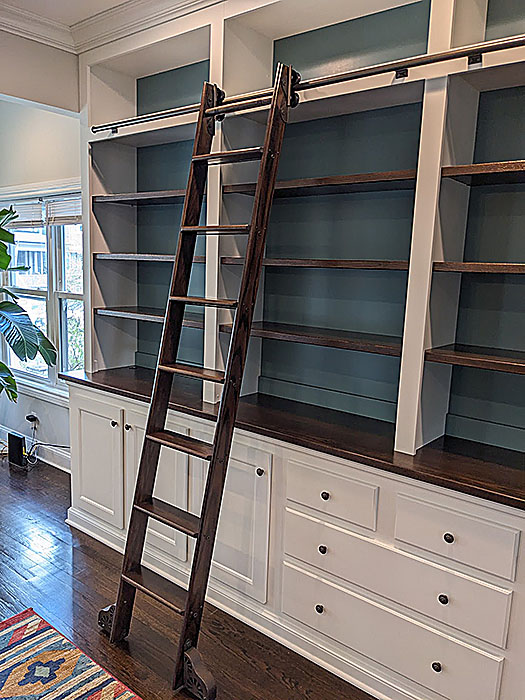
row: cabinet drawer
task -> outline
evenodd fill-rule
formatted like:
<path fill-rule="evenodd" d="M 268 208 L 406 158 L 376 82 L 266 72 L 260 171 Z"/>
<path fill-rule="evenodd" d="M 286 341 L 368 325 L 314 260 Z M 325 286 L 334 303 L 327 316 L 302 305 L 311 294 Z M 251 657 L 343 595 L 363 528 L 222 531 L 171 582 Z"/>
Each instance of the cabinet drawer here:
<path fill-rule="evenodd" d="M 499 576 L 514 581 L 520 532 L 512 528 L 494 523 L 486 520 L 404 496 L 398 496 L 395 532 L 396 539 L 435 553 L 453 560 Z"/>
<path fill-rule="evenodd" d="M 356 524 L 372 530 L 376 529 L 377 508 L 379 487 L 356 480 L 334 474 L 290 460 L 287 469 L 287 498 L 321 512 Z"/>
<path fill-rule="evenodd" d="M 425 687 L 439 693 L 449 700 L 495 700 L 498 696 L 503 659 L 460 642 L 413 621 L 361 596 L 330 583 L 285 562 L 283 576 L 283 610 L 287 615 Z M 439 664 L 437 673 L 432 665 Z"/>
<path fill-rule="evenodd" d="M 423 560 L 310 517 L 288 509 L 285 522 L 285 550 L 287 554 L 330 573 L 469 634 L 501 647 L 505 647 L 512 593 Z"/>

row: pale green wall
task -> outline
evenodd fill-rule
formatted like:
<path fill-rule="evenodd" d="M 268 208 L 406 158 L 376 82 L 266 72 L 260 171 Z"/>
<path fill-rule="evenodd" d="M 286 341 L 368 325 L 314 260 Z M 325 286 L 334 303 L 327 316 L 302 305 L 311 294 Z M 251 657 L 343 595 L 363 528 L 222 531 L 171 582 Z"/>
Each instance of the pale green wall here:
<path fill-rule="evenodd" d="M 525 33 L 525 3 L 521 0 L 489 0 L 487 21 L 486 38 L 488 40 Z"/>

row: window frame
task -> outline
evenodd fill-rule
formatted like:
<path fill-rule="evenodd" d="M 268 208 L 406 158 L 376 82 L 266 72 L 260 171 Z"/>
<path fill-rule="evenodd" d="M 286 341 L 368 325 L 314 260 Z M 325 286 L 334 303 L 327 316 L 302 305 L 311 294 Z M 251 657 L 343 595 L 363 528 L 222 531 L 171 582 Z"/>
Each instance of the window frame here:
<path fill-rule="evenodd" d="M 62 393 L 65 389 L 65 382 L 58 377 L 59 373 L 67 371 L 67 367 L 63 367 L 63 356 L 62 331 L 65 321 L 62 317 L 65 307 L 64 301 L 75 300 L 83 303 L 83 318 L 85 319 L 86 292 L 84 281 L 84 262 L 85 245 L 82 245 L 83 264 L 82 269 L 83 293 L 65 291 L 65 255 L 64 236 L 66 223 L 49 221 L 46 214 L 46 202 L 77 197 L 81 199 L 81 192 L 76 188 L 71 191 L 34 196 L 2 198 L 1 206 L 8 206 L 12 203 L 15 208 L 17 203 L 22 204 L 24 200 L 28 201 L 37 199 L 42 203 L 43 217 L 43 226 L 46 236 L 47 266 L 47 285 L 45 289 L 33 289 L 11 284 L 11 273 L 3 271 L 1 276 L 3 285 L 19 297 L 23 307 L 25 299 L 43 299 L 46 303 L 47 335 L 57 349 L 57 364 L 47 368 L 47 376 L 42 376 L 22 369 L 12 368 L 16 377 L 23 385 L 46 389 L 54 389 Z M 0 341 L 0 359 L 9 364 L 9 347 L 2 335 Z M 84 364 L 86 349 L 86 330 L 84 326 L 83 336 L 84 354 Z M 78 222 L 84 231 L 83 220 Z"/>

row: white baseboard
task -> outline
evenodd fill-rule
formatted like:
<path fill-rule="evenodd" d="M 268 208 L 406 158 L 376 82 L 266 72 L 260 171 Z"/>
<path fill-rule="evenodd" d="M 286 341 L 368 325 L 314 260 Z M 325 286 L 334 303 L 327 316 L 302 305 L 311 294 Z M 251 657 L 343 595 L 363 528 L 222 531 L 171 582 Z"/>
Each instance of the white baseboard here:
<path fill-rule="evenodd" d="M 71 471 L 71 461 L 70 452 L 65 449 L 44 445 L 43 445 L 38 448 L 38 459 L 41 461 L 62 471 L 70 473 Z M 7 436 L 10 429 L 5 426 L 0 425 L 0 441 L 7 442 Z M 31 444 L 31 437 L 25 434 L 27 444 Z"/>
<path fill-rule="evenodd" d="M 378 700 L 422 700 L 417 688 L 412 689 L 387 669 L 376 664 L 355 656 L 350 650 L 338 648 L 325 640 L 318 640 L 315 632 L 268 609 L 263 605 L 240 594 L 211 578 L 206 599 L 218 608 L 360 689 Z M 125 544 L 125 531 L 117 531 L 81 510 L 71 507 L 65 522 L 122 554 Z M 188 586 L 188 567 L 177 566 L 176 562 L 163 552 L 146 544 L 143 560 L 148 567 L 184 588 Z M 436 696 L 429 693 L 429 699 Z"/>

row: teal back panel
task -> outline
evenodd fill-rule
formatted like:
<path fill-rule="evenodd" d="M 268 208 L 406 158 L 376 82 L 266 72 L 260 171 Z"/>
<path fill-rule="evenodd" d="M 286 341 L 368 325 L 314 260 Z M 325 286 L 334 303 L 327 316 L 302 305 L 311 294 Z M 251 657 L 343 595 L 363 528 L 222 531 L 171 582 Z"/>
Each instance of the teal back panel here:
<path fill-rule="evenodd" d="M 278 199 L 273 203 L 266 255 L 273 257 L 374 259 L 409 259 L 414 198 L 412 190 Z M 398 271 L 333 270 L 326 269 L 267 268 L 265 274 L 264 319 L 269 321 L 390 335 L 400 338 L 403 330 L 407 275 Z M 258 390 L 262 392 L 394 422 L 395 417 L 399 369 L 399 359 L 365 353 L 268 340 L 263 340 L 262 369 Z M 417 163 L 421 107 L 415 104 L 294 124 L 287 128 L 279 172 L 280 179 L 346 174 L 360 172 L 414 168 Z"/>
<path fill-rule="evenodd" d="M 208 80 L 209 74 L 209 60 L 204 61 L 145 77 L 137 80 L 137 114 L 145 114 L 200 102 L 203 82 Z"/>
<path fill-rule="evenodd" d="M 293 65 L 301 74 L 304 79 L 345 71 L 360 67 L 425 53 L 427 48 L 430 0 L 420 0 L 412 4 L 281 39 L 274 43 L 274 60 Z"/>
<path fill-rule="evenodd" d="M 199 63 L 137 80 L 138 113 L 146 113 L 199 101 L 202 88 L 202 82 L 208 78 L 208 61 Z M 139 191 L 148 191 L 185 188 L 193 146 L 193 140 L 138 148 L 137 153 L 137 186 Z M 173 254 L 176 250 L 182 211 L 182 204 L 163 206 L 139 206 L 137 212 L 137 252 Z M 138 305 L 165 308 L 173 266 L 168 263 L 145 263 L 138 263 Z M 136 365 L 151 367 L 155 366 L 160 341 L 161 325 L 144 322 L 138 324 L 138 348 L 136 356 Z M 178 359 L 192 363 L 203 364 L 203 330 L 183 327 Z M 190 295 L 204 296 L 205 271 L 204 264 L 194 264 L 190 285 Z M 198 240 L 196 255 L 205 255 L 205 240 Z M 200 311 L 196 306 L 191 311 Z"/>
<path fill-rule="evenodd" d="M 525 33 L 525 4 L 520 0 L 489 0 L 488 9 L 486 35 L 487 40 L 495 39 Z"/>
<path fill-rule="evenodd" d="M 447 429 L 448 434 L 513 449 L 525 450 L 525 377 L 468 368 L 454 368 Z M 462 276 L 456 342 L 505 349 L 525 350 L 525 281 L 521 275 L 472 275 Z M 464 259 L 468 261 L 525 262 L 525 185 L 478 186 L 471 189 Z M 522 125 L 525 112 L 525 88 L 515 88 L 488 92 L 481 94 L 475 155 L 475 162 L 521 159 L 525 158 L 525 137 Z"/>

